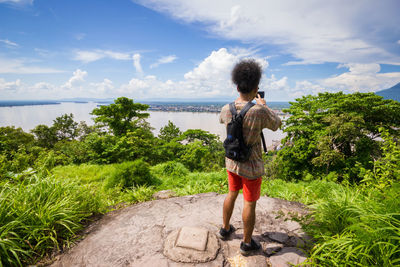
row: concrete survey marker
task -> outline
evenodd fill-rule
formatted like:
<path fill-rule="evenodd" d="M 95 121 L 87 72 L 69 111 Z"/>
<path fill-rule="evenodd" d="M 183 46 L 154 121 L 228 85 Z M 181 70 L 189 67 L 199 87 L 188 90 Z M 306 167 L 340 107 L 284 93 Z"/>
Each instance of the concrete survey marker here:
<path fill-rule="evenodd" d="M 184 248 L 193 249 L 201 251 L 205 251 L 206 249 L 208 238 L 208 230 L 204 229 L 205 228 L 186 227 L 182 227 L 178 235 L 176 242 L 176 246 Z"/>
<path fill-rule="evenodd" d="M 195 263 L 206 262 L 211 261 L 215 259 L 218 253 L 220 247 L 219 242 L 216 236 L 205 228 L 189 227 L 184 226 L 184 227 L 174 231 L 170 234 L 167 237 L 164 244 L 164 255 L 168 258 L 174 261 L 178 262 Z"/>

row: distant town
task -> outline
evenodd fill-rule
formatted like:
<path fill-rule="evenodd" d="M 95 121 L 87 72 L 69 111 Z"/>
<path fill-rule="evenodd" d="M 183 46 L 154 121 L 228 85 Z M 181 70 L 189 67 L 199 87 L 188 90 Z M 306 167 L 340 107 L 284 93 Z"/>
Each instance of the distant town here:
<path fill-rule="evenodd" d="M 177 112 L 204 112 L 219 113 L 223 106 L 227 103 L 149 103 L 149 111 Z M 289 107 L 288 103 L 282 102 L 277 102 L 280 104 L 269 104 L 270 108 L 279 115 L 287 115 L 281 110 Z"/>

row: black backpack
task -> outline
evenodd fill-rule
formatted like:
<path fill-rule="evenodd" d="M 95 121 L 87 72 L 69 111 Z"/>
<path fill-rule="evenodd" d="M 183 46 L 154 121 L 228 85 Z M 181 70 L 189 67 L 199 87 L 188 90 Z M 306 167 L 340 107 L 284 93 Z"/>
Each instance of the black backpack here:
<path fill-rule="evenodd" d="M 243 120 L 245 115 L 250 108 L 255 105 L 255 104 L 250 101 L 244 107 L 239 114 L 237 113 L 234 102 L 229 104 L 230 111 L 232 114 L 232 119 L 227 125 L 227 137 L 224 142 L 223 145 L 225 149 L 225 155 L 226 157 L 236 161 L 243 162 L 247 161 L 249 159 L 251 152 L 251 146 L 247 146 L 244 141 L 243 134 Z M 262 131 L 261 134 L 264 150 L 266 152 L 265 140 Z"/>

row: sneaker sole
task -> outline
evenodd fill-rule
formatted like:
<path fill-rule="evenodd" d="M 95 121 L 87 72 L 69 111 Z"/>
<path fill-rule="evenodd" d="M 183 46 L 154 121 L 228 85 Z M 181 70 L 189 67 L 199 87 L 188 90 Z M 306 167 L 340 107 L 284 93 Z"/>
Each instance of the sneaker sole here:
<path fill-rule="evenodd" d="M 245 251 L 241 249 L 240 248 L 240 252 L 243 256 L 247 256 L 253 251 L 255 250 L 249 251 Z"/>
<path fill-rule="evenodd" d="M 228 238 L 223 236 L 219 233 L 217 233 L 218 238 L 220 238 L 221 240 L 225 240 Z"/>

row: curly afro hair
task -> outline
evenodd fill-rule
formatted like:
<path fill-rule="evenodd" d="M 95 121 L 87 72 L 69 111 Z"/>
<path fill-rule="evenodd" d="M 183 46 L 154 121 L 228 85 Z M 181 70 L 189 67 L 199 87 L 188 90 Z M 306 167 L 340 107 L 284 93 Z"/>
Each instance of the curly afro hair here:
<path fill-rule="evenodd" d="M 258 87 L 261 78 L 262 70 L 261 65 L 253 59 L 246 59 L 248 60 L 243 60 L 236 64 L 231 74 L 233 83 L 237 85 L 239 92 L 244 93 L 248 93 L 255 89 L 254 88 Z"/>

